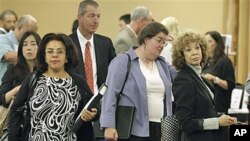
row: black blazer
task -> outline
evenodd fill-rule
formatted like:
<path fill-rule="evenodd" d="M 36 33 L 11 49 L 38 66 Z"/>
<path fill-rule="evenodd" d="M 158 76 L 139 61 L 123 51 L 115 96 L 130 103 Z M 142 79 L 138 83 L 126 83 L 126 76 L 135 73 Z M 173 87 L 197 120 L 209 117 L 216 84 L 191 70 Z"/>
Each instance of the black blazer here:
<path fill-rule="evenodd" d="M 16 84 L 14 84 L 14 65 L 10 64 L 11 65 L 8 65 L 7 69 L 3 76 L 2 81 L 2 83 L 0 87 L 0 105 L 3 105 L 4 107 L 8 107 L 8 104 L 6 104 L 5 97 L 6 93 L 18 85 Z"/>
<path fill-rule="evenodd" d="M 174 80 L 172 87 L 175 103 L 176 101 L 176 109 L 175 113 L 177 118 L 179 121 L 181 130 L 183 131 L 183 136 L 186 141 L 222 141 L 221 134 L 221 129 L 213 130 L 203 130 L 203 120 L 206 118 L 218 117 L 217 111 L 215 109 L 214 101 L 211 96 L 207 88 L 199 77 L 191 68 L 186 65 L 177 75 Z"/>
<path fill-rule="evenodd" d="M 29 91 L 33 92 L 31 91 L 35 88 L 29 89 L 28 85 L 32 75 L 28 75 L 23 82 L 18 94 L 17 95 L 11 108 L 10 114 L 9 129 L 9 135 L 8 139 L 11 141 L 18 141 L 19 132 L 20 118 L 22 113 L 18 112 L 17 113 L 17 108 L 23 106 L 25 102 L 28 98 Z M 83 108 L 93 95 L 86 90 L 88 89 L 87 82 L 80 75 L 69 72 L 69 73 L 73 80 L 76 84 L 81 94 L 82 98 L 80 102 L 79 107 L 76 113 L 75 118 L 78 116 Z M 77 132 L 77 140 L 80 141 L 90 141 L 94 140 L 94 134 L 93 130 L 92 123 L 90 120 L 90 122 L 86 122 L 81 126 Z M 39 71 L 37 75 L 37 77 L 41 76 L 43 72 Z M 100 114 L 99 112 L 94 120 L 95 120 L 99 118 Z M 96 108 L 98 108 L 98 111 L 100 111 L 100 106 Z"/>
<path fill-rule="evenodd" d="M 108 66 L 112 59 L 116 56 L 114 47 L 112 42 L 110 38 L 97 34 L 93 34 L 96 59 L 97 71 L 97 82 L 98 88 L 105 82 L 108 70 Z M 70 37 L 74 42 L 77 48 L 78 55 L 79 59 L 79 63 L 77 67 L 75 69 L 71 70 L 74 73 L 80 74 L 86 79 L 84 64 L 83 56 L 81 52 L 82 52 L 81 49 L 77 34 L 77 32 L 75 32 L 68 36 L 70 36 Z"/>
<path fill-rule="evenodd" d="M 15 65 L 11 64 L 9 64 L 6 71 L 3 76 L 2 79 L 2 83 L 0 87 L 0 105 L 4 105 L 2 106 L 7 107 L 10 105 L 8 104 L 6 104 L 5 97 L 6 93 L 8 92 L 17 86 L 22 84 L 23 81 L 26 75 L 26 74 L 23 73 L 23 76 L 18 77 L 14 77 L 14 72 L 16 68 Z"/>

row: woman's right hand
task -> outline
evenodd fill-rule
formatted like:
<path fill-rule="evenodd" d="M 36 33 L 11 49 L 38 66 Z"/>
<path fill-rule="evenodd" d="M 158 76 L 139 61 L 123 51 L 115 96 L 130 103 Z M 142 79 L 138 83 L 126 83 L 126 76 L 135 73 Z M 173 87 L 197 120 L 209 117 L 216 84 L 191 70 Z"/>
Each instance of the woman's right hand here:
<path fill-rule="evenodd" d="M 118 134 L 116 129 L 114 128 L 105 128 L 104 137 L 105 135 L 105 140 L 110 141 L 117 141 L 118 139 Z"/>
<path fill-rule="evenodd" d="M 221 115 L 218 119 L 220 127 L 221 126 L 228 126 L 232 125 L 237 124 L 237 118 L 229 116 L 230 115 Z"/>

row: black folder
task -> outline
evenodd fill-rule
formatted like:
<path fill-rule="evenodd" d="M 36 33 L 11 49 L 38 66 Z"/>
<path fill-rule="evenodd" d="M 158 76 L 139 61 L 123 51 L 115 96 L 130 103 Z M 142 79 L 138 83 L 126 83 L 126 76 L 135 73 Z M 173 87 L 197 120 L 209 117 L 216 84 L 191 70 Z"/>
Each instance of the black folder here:
<path fill-rule="evenodd" d="M 131 134 L 132 124 L 133 124 L 133 120 L 135 109 L 135 107 L 129 106 L 118 106 L 116 112 L 116 129 L 118 133 L 118 138 L 121 139 L 129 139 Z M 102 129 L 100 125 L 100 121 L 99 120 L 95 122 L 94 125 L 95 136 L 98 138 L 104 138 L 104 129 Z"/>

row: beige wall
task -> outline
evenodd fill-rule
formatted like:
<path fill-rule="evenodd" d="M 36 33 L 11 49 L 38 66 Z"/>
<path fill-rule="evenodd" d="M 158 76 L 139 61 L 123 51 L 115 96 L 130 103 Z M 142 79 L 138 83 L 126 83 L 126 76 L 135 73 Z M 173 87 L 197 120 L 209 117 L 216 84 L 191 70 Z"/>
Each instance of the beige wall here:
<path fill-rule="evenodd" d="M 148 7 L 152 12 L 155 20 L 158 21 L 162 20 L 165 16 L 174 16 L 179 19 L 180 25 L 183 29 L 191 28 L 203 33 L 209 30 L 217 30 L 223 33 L 223 0 L 97 0 L 100 6 L 101 10 L 101 22 L 99 28 L 97 32 L 107 36 L 114 40 L 116 35 L 118 31 L 118 20 L 119 16 L 125 13 L 130 13 L 134 7 L 138 5 L 142 5 Z M 0 0 L 0 12 L 8 8 L 13 10 L 17 13 L 19 17 L 24 14 L 31 14 L 38 20 L 39 28 L 38 32 L 43 36 L 45 34 L 49 32 L 62 32 L 70 35 L 72 23 L 76 16 L 78 5 L 81 0 Z"/>
<path fill-rule="evenodd" d="M 99 28 L 97 32 L 107 36 L 114 40 L 116 35 L 118 31 L 118 19 L 122 14 L 126 13 L 130 13 L 134 7 L 140 5 L 148 7 L 152 12 L 155 20 L 160 21 L 167 16 L 175 16 L 179 21 L 181 29 L 193 29 L 198 31 L 204 33 L 209 30 L 216 30 L 224 34 L 228 27 L 222 25 L 228 25 L 227 17 L 230 12 L 225 5 L 228 3 L 228 0 L 97 0 L 100 6 L 101 10 L 101 22 Z M 6 9 L 12 9 L 17 13 L 19 17 L 24 14 L 31 14 L 37 19 L 39 28 L 38 32 L 42 36 L 49 32 L 62 32 L 70 35 L 73 20 L 76 18 L 78 6 L 81 0 L 0 0 L 0 12 Z M 241 72 L 243 68 L 238 68 L 236 72 Z M 243 83 L 246 78 L 242 78 L 239 82 Z M 237 59 L 231 56 L 232 61 L 235 62 Z"/>

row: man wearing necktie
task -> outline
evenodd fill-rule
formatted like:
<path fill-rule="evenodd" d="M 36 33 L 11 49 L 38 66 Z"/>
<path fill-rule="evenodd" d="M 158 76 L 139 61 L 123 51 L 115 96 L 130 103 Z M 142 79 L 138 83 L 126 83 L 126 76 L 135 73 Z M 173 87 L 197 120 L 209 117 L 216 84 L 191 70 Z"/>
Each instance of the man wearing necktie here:
<path fill-rule="evenodd" d="M 77 18 L 79 22 L 79 25 L 76 31 L 69 35 L 74 42 L 78 50 L 79 61 L 78 65 L 75 69 L 71 70 L 73 73 L 80 74 L 84 78 L 85 78 L 88 83 L 89 87 L 86 94 L 88 97 L 92 97 L 92 95 L 98 92 L 98 88 L 105 82 L 108 70 L 108 66 L 112 59 L 116 56 L 114 47 L 111 39 L 105 36 L 101 35 L 95 33 L 99 25 L 100 15 L 100 11 L 99 6 L 97 2 L 92 0 L 85 0 L 80 3 Z M 86 132 L 79 133 L 78 140 L 85 140 L 92 141 L 94 136 L 93 129 L 90 121 L 88 124 L 84 124 L 81 128 L 85 128 Z M 98 110 L 96 115 L 93 121 L 97 120 L 100 115 L 100 110 Z"/>

